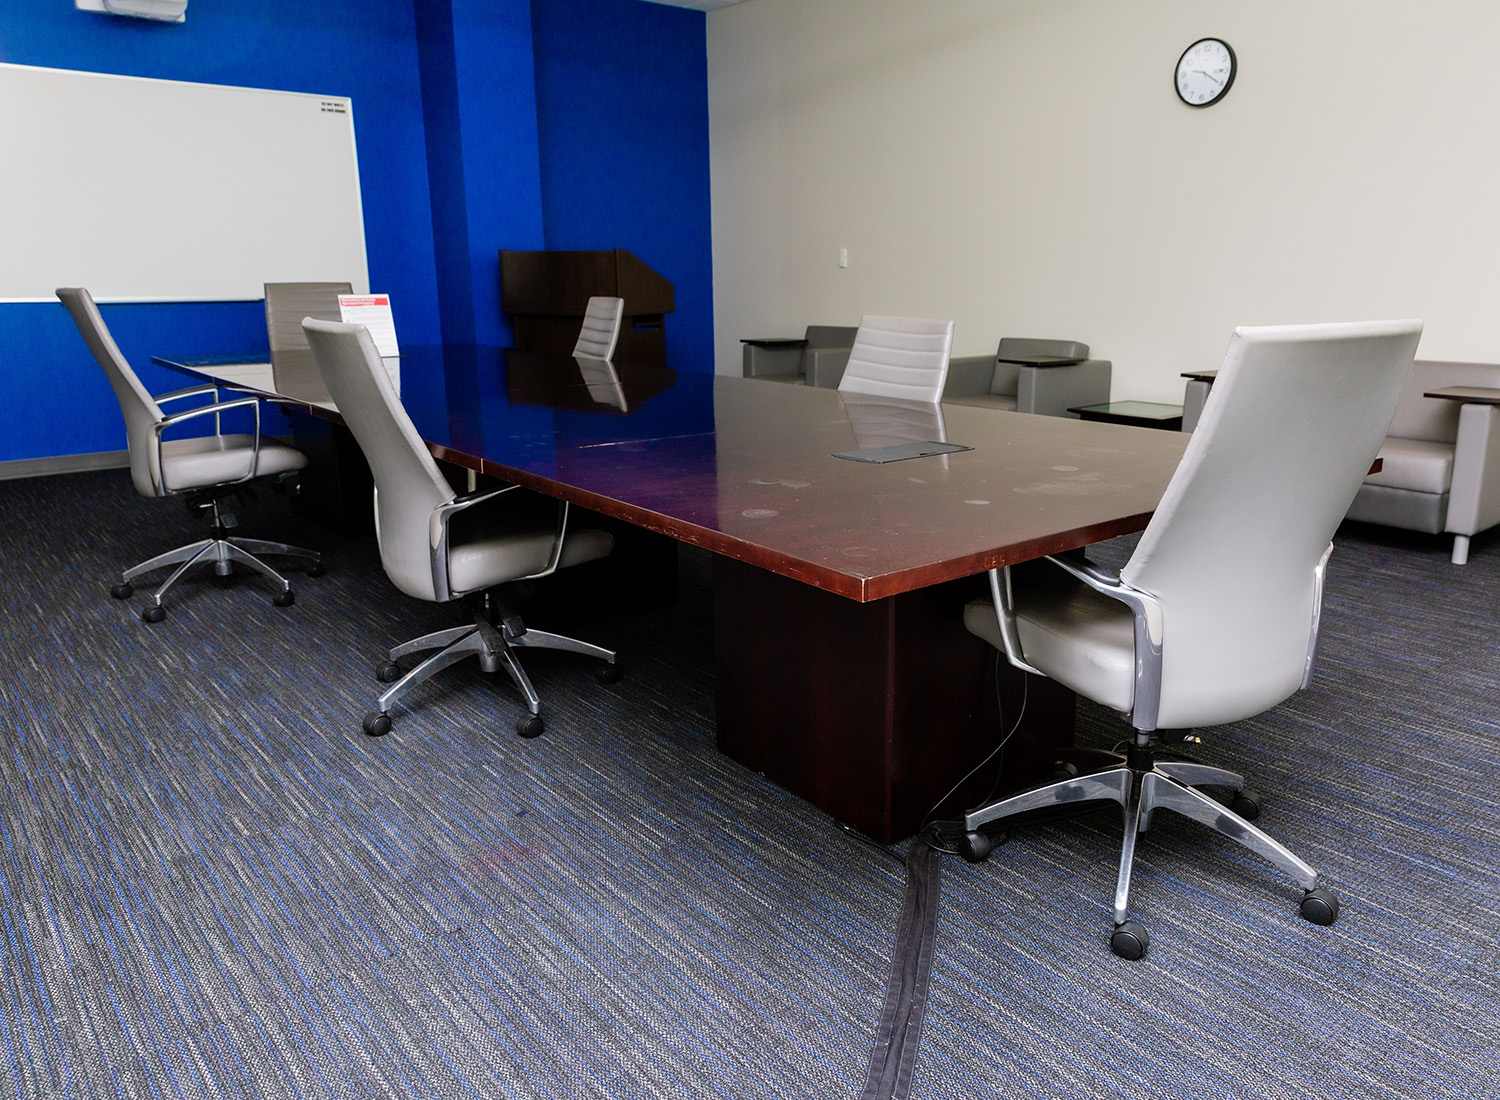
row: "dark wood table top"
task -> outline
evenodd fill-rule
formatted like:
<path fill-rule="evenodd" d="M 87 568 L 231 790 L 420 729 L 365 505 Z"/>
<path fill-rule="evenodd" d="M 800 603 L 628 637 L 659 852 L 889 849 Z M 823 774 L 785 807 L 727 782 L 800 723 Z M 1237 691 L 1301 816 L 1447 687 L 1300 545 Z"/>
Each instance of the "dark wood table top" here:
<path fill-rule="evenodd" d="M 872 601 L 1011 563 L 1082 546 L 1145 527 L 1190 436 L 964 406 L 931 406 L 733 377 L 626 366 L 603 377 L 585 361 L 493 348 L 409 348 L 399 360 L 401 398 L 434 455 L 856 600 Z M 239 365 L 159 358 L 154 361 L 202 377 L 293 400 L 337 420 L 310 356 Z M 881 464 L 850 462 L 833 456 L 854 448 L 929 440 L 964 444 L 973 450 Z"/>
<path fill-rule="evenodd" d="M 1448 386 L 1424 392 L 1424 397 L 1451 400 L 1467 403 L 1496 405 L 1500 403 L 1500 388 L 1464 386 Z"/>
<path fill-rule="evenodd" d="M 1217 377 L 1218 369 L 1210 369 L 1206 370 L 1202 370 L 1182 372 L 1180 376 L 1188 379 L 1212 382 Z"/>

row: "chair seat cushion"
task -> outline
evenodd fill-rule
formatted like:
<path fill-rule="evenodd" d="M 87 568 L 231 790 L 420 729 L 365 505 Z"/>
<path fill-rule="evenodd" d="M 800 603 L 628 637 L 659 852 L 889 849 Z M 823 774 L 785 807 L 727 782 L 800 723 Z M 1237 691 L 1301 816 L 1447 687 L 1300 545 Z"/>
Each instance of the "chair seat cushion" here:
<path fill-rule="evenodd" d="M 1125 714 L 1132 710 L 1134 683 L 1134 630 L 1132 613 L 1124 604 L 1099 594 L 1055 569 L 1051 570 L 1063 580 L 1016 587 L 1017 626 L 1025 659 L 1045 674 L 1081 694 Z M 966 628 L 998 649 L 1004 649 L 993 604 L 988 598 L 969 602 L 963 615 Z"/>
<path fill-rule="evenodd" d="M 518 489 L 456 515 L 450 527 L 449 586 L 456 595 L 480 590 L 537 573 L 545 568 L 553 549 L 558 502 L 539 494 Z M 569 524 L 559 565 L 561 569 L 607 556 L 613 551 L 613 537 L 605 531 Z"/>
<path fill-rule="evenodd" d="M 1437 494 L 1448 492 L 1451 488 L 1455 446 L 1450 443 L 1392 437 L 1387 437 L 1378 453 L 1383 462 L 1383 470 L 1364 479 L 1366 484 Z"/>
<path fill-rule="evenodd" d="M 161 450 L 162 481 L 168 490 L 176 492 L 237 481 L 246 476 L 254 446 L 254 436 L 248 433 L 164 441 Z M 252 477 L 265 477 L 298 470 L 306 466 L 307 458 L 297 449 L 262 438 Z"/>
<path fill-rule="evenodd" d="M 1013 394 L 1007 394 L 985 393 L 976 395 L 956 396 L 946 396 L 942 399 L 944 404 L 971 406 L 1012 411 L 1017 410 L 1017 397 Z"/>

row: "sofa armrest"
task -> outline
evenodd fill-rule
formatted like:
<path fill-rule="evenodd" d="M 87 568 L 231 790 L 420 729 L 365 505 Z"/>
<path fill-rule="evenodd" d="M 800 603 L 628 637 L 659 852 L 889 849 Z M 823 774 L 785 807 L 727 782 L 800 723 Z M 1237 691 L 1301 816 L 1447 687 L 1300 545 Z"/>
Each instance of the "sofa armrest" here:
<path fill-rule="evenodd" d="M 954 397 L 973 397 L 990 393 L 995 364 L 995 355 L 956 357 L 950 359 L 948 373 L 943 392 L 943 399 Z"/>
<path fill-rule="evenodd" d="M 802 361 L 805 341 L 767 341 L 763 343 L 747 340 L 743 342 L 743 376 L 747 378 L 777 375 L 796 375 L 802 372 Z"/>
<path fill-rule="evenodd" d="M 1104 360 L 1087 360 L 1077 364 L 1045 367 L 1021 366 L 1017 394 L 1017 411 L 1072 418 L 1069 407 L 1104 403 L 1110 400 L 1112 363 Z"/>
<path fill-rule="evenodd" d="M 1465 403 L 1460 409 L 1446 527 L 1447 532 L 1468 536 L 1476 534 L 1500 522 L 1500 406 Z"/>
<path fill-rule="evenodd" d="M 804 363 L 806 384 L 817 387 L 834 389 L 838 388 L 852 351 L 852 347 L 836 348 L 809 348 L 804 351 Z"/>

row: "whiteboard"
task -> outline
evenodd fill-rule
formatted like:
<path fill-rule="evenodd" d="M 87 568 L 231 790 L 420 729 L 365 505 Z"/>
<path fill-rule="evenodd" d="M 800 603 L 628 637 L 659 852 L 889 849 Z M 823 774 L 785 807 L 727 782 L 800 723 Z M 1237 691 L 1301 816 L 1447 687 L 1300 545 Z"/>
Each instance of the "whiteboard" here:
<path fill-rule="evenodd" d="M 357 293 L 368 293 L 368 276 L 351 104 L 348 98 L 0 64 L 0 301 L 53 301 L 56 287 L 83 286 L 100 301 L 209 301 L 261 299 L 265 282 L 350 282 Z"/>

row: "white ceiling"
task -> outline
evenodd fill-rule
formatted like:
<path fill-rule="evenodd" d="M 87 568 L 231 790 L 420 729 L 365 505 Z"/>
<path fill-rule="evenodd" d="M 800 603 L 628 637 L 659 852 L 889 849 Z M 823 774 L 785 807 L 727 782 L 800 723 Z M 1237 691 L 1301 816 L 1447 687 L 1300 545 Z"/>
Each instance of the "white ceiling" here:
<path fill-rule="evenodd" d="M 740 0 L 646 0 L 646 2 L 657 3 L 704 11 L 709 11 L 742 1 Z"/>

